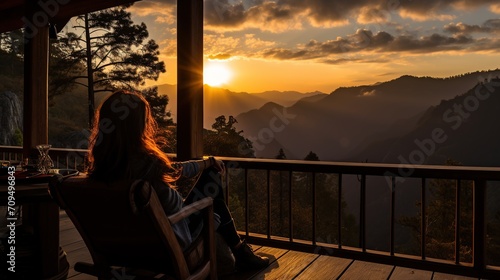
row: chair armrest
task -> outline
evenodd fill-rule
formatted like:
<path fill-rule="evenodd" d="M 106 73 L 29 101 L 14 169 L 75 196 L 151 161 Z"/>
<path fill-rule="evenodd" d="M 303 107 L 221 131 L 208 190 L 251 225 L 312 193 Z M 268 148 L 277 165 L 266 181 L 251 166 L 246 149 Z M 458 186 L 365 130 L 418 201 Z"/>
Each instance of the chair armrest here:
<path fill-rule="evenodd" d="M 178 212 L 167 217 L 172 224 L 174 224 L 185 218 L 186 218 L 192 214 L 197 212 L 208 207 L 211 207 L 213 204 L 213 200 L 211 197 L 207 197 L 200 200 L 190 204 L 184 207 Z"/>

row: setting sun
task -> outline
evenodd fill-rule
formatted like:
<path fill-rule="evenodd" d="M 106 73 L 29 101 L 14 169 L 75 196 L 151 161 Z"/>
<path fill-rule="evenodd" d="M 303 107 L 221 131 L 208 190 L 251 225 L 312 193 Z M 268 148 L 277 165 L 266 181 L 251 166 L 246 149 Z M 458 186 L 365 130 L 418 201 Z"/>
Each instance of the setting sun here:
<path fill-rule="evenodd" d="M 218 86 L 222 85 L 226 83 L 231 79 L 232 73 L 228 66 L 223 62 L 208 62 L 208 64 L 204 69 L 204 83 L 209 85 L 210 86 Z"/>

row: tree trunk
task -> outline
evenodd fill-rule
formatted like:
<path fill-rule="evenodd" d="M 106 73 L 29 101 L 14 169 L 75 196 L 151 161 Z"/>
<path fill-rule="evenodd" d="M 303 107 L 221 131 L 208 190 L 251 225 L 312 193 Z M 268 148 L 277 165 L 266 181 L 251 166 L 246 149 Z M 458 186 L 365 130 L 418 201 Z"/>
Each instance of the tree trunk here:
<path fill-rule="evenodd" d="M 88 14 L 86 13 L 84 18 L 85 20 L 86 54 L 87 66 L 88 86 L 87 84 L 88 89 L 89 123 L 89 128 L 92 129 L 93 123 L 95 106 L 94 95 L 94 82 L 93 77 L 92 58 L 90 36 L 89 23 Z"/>

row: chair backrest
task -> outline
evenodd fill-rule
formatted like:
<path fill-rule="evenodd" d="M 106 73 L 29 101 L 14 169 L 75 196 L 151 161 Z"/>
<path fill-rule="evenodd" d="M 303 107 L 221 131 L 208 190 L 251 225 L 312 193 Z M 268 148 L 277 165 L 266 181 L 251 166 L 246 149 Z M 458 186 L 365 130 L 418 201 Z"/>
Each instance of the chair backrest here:
<path fill-rule="evenodd" d="M 165 214 L 153 189 L 147 182 L 137 181 L 132 184 L 121 182 L 107 184 L 93 180 L 85 176 L 78 176 L 55 180 L 49 184 L 51 194 L 61 208 L 65 210 L 84 240 L 94 261 L 94 265 L 103 267 L 116 266 L 141 268 L 172 275 L 186 274 L 186 271 L 178 271 L 186 267 L 181 248 L 170 225 L 168 218 Z M 133 209 L 135 204 L 138 209 Z"/>

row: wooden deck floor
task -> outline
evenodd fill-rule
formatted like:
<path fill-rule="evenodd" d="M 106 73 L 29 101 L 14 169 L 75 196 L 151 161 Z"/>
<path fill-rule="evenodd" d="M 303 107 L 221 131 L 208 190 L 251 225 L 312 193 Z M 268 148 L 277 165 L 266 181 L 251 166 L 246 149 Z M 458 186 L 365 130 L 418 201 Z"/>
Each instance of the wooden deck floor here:
<path fill-rule="evenodd" d="M 468 280 L 473 278 L 413 269 L 341 258 L 300 252 L 269 247 L 263 247 L 255 246 L 254 248 L 258 254 L 269 257 L 272 261 L 269 267 L 264 270 L 256 272 L 249 272 L 245 274 L 237 274 L 227 275 L 221 278 L 225 280 L 256 279 L 298 279 L 303 280 L 318 279 L 341 279 L 380 280 L 384 279 L 395 280 Z M 92 262 L 90 255 L 81 237 L 65 213 L 61 210 L 60 219 L 60 244 L 67 254 L 67 258 L 70 265 L 70 269 L 68 275 L 68 279 L 75 280 L 96 279 L 97 278 L 74 271 L 73 267 L 76 261 Z"/>

